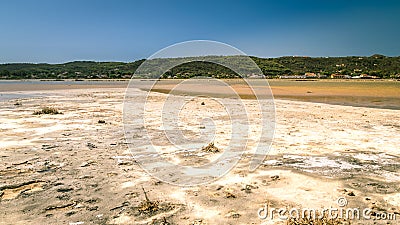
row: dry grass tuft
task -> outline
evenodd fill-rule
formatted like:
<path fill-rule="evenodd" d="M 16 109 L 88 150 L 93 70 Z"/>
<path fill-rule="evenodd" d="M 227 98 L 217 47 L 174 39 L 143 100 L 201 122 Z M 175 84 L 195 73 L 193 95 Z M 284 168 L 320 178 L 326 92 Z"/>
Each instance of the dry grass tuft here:
<path fill-rule="evenodd" d="M 212 141 L 211 143 L 210 143 L 206 146 L 202 148 L 202 151 L 214 153 L 216 153 L 220 152 L 219 148 L 216 147 Z"/>
<path fill-rule="evenodd" d="M 156 201 L 143 201 L 137 208 L 140 214 L 143 214 L 152 215 L 159 210 L 159 203 Z"/>
<path fill-rule="evenodd" d="M 40 110 L 34 112 L 33 115 L 49 114 L 54 115 L 58 114 L 62 114 L 62 112 L 60 112 L 56 109 L 51 107 L 45 107 Z"/>
<path fill-rule="evenodd" d="M 145 201 L 141 202 L 137 208 L 138 212 L 141 214 L 153 215 L 155 213 L 160 209 L 158 201 L 150 201 L 148 197 L 146 192 L 143 187 L 142 187 L 145 197 Z"/>

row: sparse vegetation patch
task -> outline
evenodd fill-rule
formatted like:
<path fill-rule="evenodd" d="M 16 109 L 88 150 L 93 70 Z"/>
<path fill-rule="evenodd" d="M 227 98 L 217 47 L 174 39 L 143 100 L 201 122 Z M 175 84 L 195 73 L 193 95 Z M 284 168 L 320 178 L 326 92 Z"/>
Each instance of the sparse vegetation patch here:
<path fill-rule="evenodd" d="M 33 115 L 49 114 L 53 115 L 62 114 L 64 113 L 58 111 L 57 109 L 50 107 L 43 107 L 42 109 L 34 112 Z"/>

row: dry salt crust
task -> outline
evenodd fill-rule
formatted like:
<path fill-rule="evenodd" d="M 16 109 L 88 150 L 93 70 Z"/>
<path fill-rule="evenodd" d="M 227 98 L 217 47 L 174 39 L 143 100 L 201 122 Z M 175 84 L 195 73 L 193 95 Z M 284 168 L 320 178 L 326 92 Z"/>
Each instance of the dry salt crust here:
<path fill-rule="evenodd" d="M 147 174 L 133 158 L 125 140 L 122 119 L 124 89 L 90 89 L 82 90 L 27 92 L 26 94 L 45 94 L 49 97 L 20 99 L 21 106 L 14 105 L 15 100 L 0 103 L 0 196 L 0 224 L 160 224 L 165 220 L 173 224 L 285 224 L 280 220 L 262 220 L 257 217 L 257 210 L 267 204 L 272 207 L 311 207 L 320 208 L 337 207 L 336 199 L 341 196 L 346 196 L 350 206 L 399 213 L 400 209 L 399 167 L 400 125 L 400 115 L 397 110 L 377 109 L 280 100 L 276 100 L 276 131 L 270 154 L 256 171 L 249 172 L 249 163 L 260 133 L 260 124 L 255 100 L 244 100 L 251 124 L 248 146 L 239 164 L 225 176 L 210 184 L 192 187 L 180 187 L 167 184 Z M 228 144 L 231 133 L 229 116 L 216 99 L 201 98 L 189 99 L 186 103 L 179 115 L 179 125 L 187 139 L 201 139 L 210 130 L 215 131 L 211 137 L 205 136 L 204 141 L 213 140 L 222 151 Z M 187 149 L 170 144 L 166 138 L 157 138 L 153 143 L 165 159 L 184 165 L 208 163 L 222 153 L 204 153 L 199 148 L 209 143 L 196 145 L 186 144 Z M 147 131 L 156 138 L 165 129 L 159 114 L 166 95 L 154 93 L 145 118 Z M 150 200 L 169 205 L 151 215 L 138 215 L 136 208 L 145 198 L 141 187 L 146 190 Z M 33 116 L 33 112 L 44 106 L 50 106 L 58 109 L 64 114 Z M 351 224 L 383 223 L 396 224 L 396 221 L 355 221 Z M 202 128 L 205 118 L 213 118 L 214 128 Z M 134 134 L 140 139 L 145 133 L 139 130 Z M 134 89 L 135 95 L 140 96 L 147 93 Z M 97 122 L 104 119 L 105 124 Z"/>

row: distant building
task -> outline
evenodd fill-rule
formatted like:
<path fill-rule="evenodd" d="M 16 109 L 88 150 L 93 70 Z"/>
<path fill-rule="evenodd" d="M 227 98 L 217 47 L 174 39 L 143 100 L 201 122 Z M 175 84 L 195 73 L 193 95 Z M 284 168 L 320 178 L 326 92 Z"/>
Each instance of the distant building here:
<path fill-rule="evenodd" d="M 362 79 L 379 79 L 379 77 L 373 76 L 371 76 L 367 74 L 361 74 L 360 77 Z"/>
<path fill-rule="evenodd" d="M 314 73 L 305 73 L 305 77 L 308 78 L 319 78 L 317 77 L 319 76 Z"/>
<path fill-rule="evenodd" d="M 253 79 L 260 79 L 265 78 L 265 75 L 263 74 L 259 75 L 261 74 L 253 74 L 255 73 L 248 75 L 248 78 Z"/>
<path fill-rule="evenodd" d="M 304 75 L 282 75 L 278 77 L 281 79 L 306 79 L 306 76 Z"/>
<path fill-rule="evenodd" d="M 346 75 L 336 74 L 331 74 L 330 77 L 332 79 L 346 79 Z"/>

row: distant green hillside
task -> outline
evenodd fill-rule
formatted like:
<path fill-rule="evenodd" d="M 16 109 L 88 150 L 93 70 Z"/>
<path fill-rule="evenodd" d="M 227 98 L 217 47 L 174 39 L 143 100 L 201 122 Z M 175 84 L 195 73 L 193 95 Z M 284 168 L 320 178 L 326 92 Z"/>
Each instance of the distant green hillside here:
<path fill-rule="evenodd" d="M 397 77 L 400 73 L 400 57 L 388 57 L 381 55 L 374 55 L 369 57 L 361 57 L 357 56 L 349 57 L 293 57 L 265 58 L 251 57 L 267 77 L 276 77 L 282 75 L 303 75 L 310 72 L 323 75 L 340 74 L 354 76 L 362 74 L 366 74 L 383 78 Z M 144 61 L 144 59 L 129 63 L 117 62 L 101 62 L 79 61 L 60 64 L 36 64 L 22 63 L 0 64 L 0 79 L 103 79 L 130 78 Z M 164 73 L 162 78 L 187 78 L 197 76 L 206 76 L 220 78 L 233 78 L 239 76 L 229 69 L 213 63 L 203 62 L 208 57 L 201 57 L 199 58 L 191 58 L 199 61 L 183 64 L 171 69 Z M 137 78 L 156 78 L 159 76 L 142 70 L 142 74 Z M 180 60 L 178 59 L 153 59 L 150 63 L 156 67 L 164 60 Z M 228 56 L 207 56 L 222 62 L 227 61 Z M 235 62 L 241 67 L 245 68 L 247 66 L 242 64 L 239 56 Z M 160 71 L 165 68 L 159 67 Z"/>

